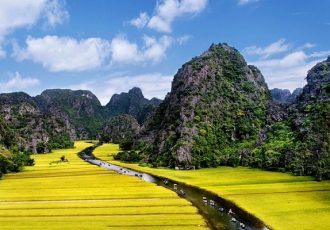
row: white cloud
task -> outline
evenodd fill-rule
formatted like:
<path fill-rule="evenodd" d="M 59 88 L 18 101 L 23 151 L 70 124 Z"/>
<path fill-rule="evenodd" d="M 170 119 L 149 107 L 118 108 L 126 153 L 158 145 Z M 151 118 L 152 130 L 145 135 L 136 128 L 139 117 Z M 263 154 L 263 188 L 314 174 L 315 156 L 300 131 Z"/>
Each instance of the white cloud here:
<path fill-rule="evenodd" d="M 255 61 L 250 63 L 258 67 L 261 71 L 265 77 L 267 83 L 270 88 L 283 88 L 291 90 L 291 91 L 299 87 L 303 87 L 306 83 L 305 79 L 309 70 L 317 63 L 325 59 L 326 55 L 325 52 L 323 56 L 319 55 L 309 55 L 302 51 L 298 51 L 289 53 L 281 58 L 262 60 Z M 317 59 L 314 58 L 317 57 Z"/>
<path fill-rule="evenodd" d="M 290 53 L 283 57 L 278 59 L 272 59 L 262 60 L 254 62 L 256 64 L 260 66 L 267 67 L 271 67 L 276 66 L 279 68 L 284 68 L 288 67 L 297 66 L 305 63 L 307 56 L 303 51 L 298 51 L 296 52 Z"/>
<path fill-rule="evenodd" d="M 126 37 L 121 35 L 113 39 L 111 43 L 111 58 L 114 63 L 126 64 L 135 63 L 141 63 L 150 61 L 154 63 L 158 62 L 165 57 L 167 49 L 173 44 L 173 39 L 168 36 L 163 36 L 158 39 L 145 35 L 143 36 L 144 43 L 143 47 L 139 49 L 138 45 L 127 40 Z"/>
<path fill-rule="evenodd" d="M 308 56 L 311 56 L 309 57 L 320 58 L 325 57 L 330 55 L 330 50 L 325 50 L 327 51 L 322 51 L 314 52 Z"/>
<path fill-rule="evenodd" d="M 258 0 L 238 0 L 238 5 L 244 5 L 256 2 L 260 1 Z"/>
<path fill-rule="evenodd" d="M 28 28 L 33 26 L 37 23 L 39 19 L 44 18 L 46 19 L 46 24 L 53 26 L 57 24 L 61 24 L 69 15 L 64 6 L 65 2 L 58 0 L 0 0 L 0 47 L 3 42 L 6 36 L 11 33 L 15 30 L 21 28 Z M 4 50 L 2 50 L 2 57 L 4 57 Z"/>
<path fill-rule="evenodd" d="M 111 61 L 114 64 L 138 64 L 157 63 L 166 57 L 166 53 L 168 49 L 172 44 L 182 42 L 187 39 L 185 37 L 177 39 L 164 35 L 159 38 L 143 35 L 143 44 L 140 46 L 134 42 L 130 42 L 124 35 L 119 35 L 110 41 L 99 38 L 91 38 L 79 40 L 69 37 L 47 36 L 40 38 L 27 37 L 26 42 L 26 47 L 21 47 L 13 42 L 13 55 L 18 61 L 29 60 L 42 65 L 45 68 L 53 72 L 65 71 L 78 72 L 103 67 Z"/>
<path fill-rule="evenodd" d="M 330 50 L 324 51 L 320 51 L 308 52 L 308 49 L 315 48 L 316 44 L 308 42 L 302 45 L 303 46 L 294 47 L 284 39 L 281 39 L 263 48 L 255 46 L 251 46 L 244 49 L 244 52 L 249 55 L 256 55 L 257 59 L 249 63 L 254 65 L 259 68 L 265 77 L 267 83 L 270 88 L 284 88 L 292 90 L 298 87 L 303 87 L 306 83 L 305 79 L 308 71 L 317 63 L 324 60 L 330 53 Z M 273 54 L 277 54 L 276 58 L 271 58 Z"/>
<path fill-rule="evenodd" d="M 139 60 L 139 52 L 138 45 L 134 43 L 129 42 L 125 37 L 126 36 L 119 36 L 115 37 L 111 42 L 111 53 L 112 59 L 114 62 L 123 63 L 138 62 Z"/>
<path fill-rule="evenodd" d="M 98 97 L 100 101 L 103 105 L 108 103 L 113 94 L 118 93 L 124 92 L 128 92 L 131 88 L 136 87 L 140 87 L 145 97 L 150 99 L 153 97 L 163 99 L 167 92 L 169 92 L 171 87 L 171 83 L 173 79 L 173 75 L 165 75 L 158 73 L 149 73 L 151 74 L 133 75 L 127 75 L 111 77 L 111 76 L 105 79 L 94 81 L 84 82 L 80 84 L 69 87 L 75 89 L 82 89 L 91 90 Z M 122 83 L 125 82 L 125 84 Z"/>
<path fill-rule="evenodd" d="M 146 26 L 150 18 L 149 17 L 147 13 L 145 12 L 141 13 L 140 13 L 139 17 L 131 20 L 130 23 L 132 25 L 138 28 L 142 28 Z"/>
<path fill-rule="evenodd" d="M 172 45 L 173 41 L 173 39 L 171 37 L 167 36 L 163 36 L 159 39 L 157 40 L 156 38 L 145 35 L 143 39 L 145 44 L 144 51 L 142 55 L 142 59 L 146 60 L 150 60 L 154 62 L 159 62 L 165 56 L 166 52 L 167 49 Z"/>
<path fill-rule="evenodd" d="M 191 35 L 184 35 L 176 39 L 177 43 L 180 45 L 187 43 L 192 37 Z"/>
<path fill-rule="evenodd" d="M 297 48 L 297 50 L 300 50 L 313 48 L 317 45 L 316 44 L 308 42 L 306 43 L 300 47 Z"/>
<path fill-rule="evenodd" d="M 31 87 L 36 86 L 40 84 L 40 82 L 37 78 L 33 78 L 29 77 L 24 78 L 17 72 L 13 73 L 15 74 L 11 74 L 8 80 L 3 82 L 0 82 L 0 86 L 1 92 L 9 92 L 21 90 L 26 89 Z"/>
<path fill-rule="evenodd" d="M 64 71 L 82 71 L 96 68 L 102 65 L 110 54 L 110 43 L 106 40 L 98 38 L 92 38 L 84 39 L 79 41 L 73 38 L 68 37 L 46 36 L 42 38 L 36 38 L 30 37 L 26 39 L 26 48 L 16 48 L 13 55 L 19 60 L 31 60 L 42 65 L 49 70 L 53 72 Z"/>
<path fill-rule="evenodd" d="M 6 53 L 2 48 L 0 45 L 0 59 L 5 58 L 6 57 Z"/>
<path fill-rule="evenodd" d="M 265 47 L 250 46 L 245 48 L 243 51 L 245 53 L 249 55 L 258 55 L 264 57 L 262 58 L 267 58 L 275 54 L 282 53 L 288 51 L 290 48 L 290 44 L 286 43 L 286 41 L 285 39 L 281 39 Z"/>
<path fill-rule="evenodd" d="M 139 17 L 131 20 L 131 24 L 139 28 L 146 26 L 159 32 L 171 33 L 172 29 L 172 24 L 175 20 L 175 19 L 184 15 L 195 15 L 199 13 L 205 9 L 207 4 L 208 0 L 163 0 L 159 3 L 158 3 L 155 9 L 155 14 L 151 18 L 145 13 L 141 13 Z"/>
<path fill-rule="evenodd" d="M 18 28 L 22 28 L 31 26 L 35 25 L 40 18 L 45 17 L 47 22 L 51 25 L 54 26 L 62 23 L 64 19 L 68 17 L 68 13 L 65 8 L 65 2 L 58 0 L 0 0 L 0 37 L 2 37 L 9 33 Z"/>
<path fill-rule="evenodd" d="M 47 24 L 52 27 L 57 26 L 55 25 L 61 24 L 67 20 L 68 20 L 69 16 L 69 14 L 67 10 L 66 12 L 65 6 L 65 2 L 62 0 L 51 0 L 53 1 L 49 1 L 44 10 L 44 13 L 47 20 Z"/>

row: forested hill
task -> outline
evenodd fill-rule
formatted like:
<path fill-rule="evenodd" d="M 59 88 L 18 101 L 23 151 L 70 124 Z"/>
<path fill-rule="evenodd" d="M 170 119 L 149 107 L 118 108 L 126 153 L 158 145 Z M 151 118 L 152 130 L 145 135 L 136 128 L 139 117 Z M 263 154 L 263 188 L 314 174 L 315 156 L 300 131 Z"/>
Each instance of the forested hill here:
<path fill-rule="evenodd" d="M 294 99 L 280 103 L 274 101 L 261 73 L 256 67 L 247 65 L 244 59 L 237 50 L 225 44 L 219 44 L 210 46 L 208 51 L 186 63 L 178 71 L 174 78 L 171 91 L 142 128 L 139 135 L 135 140 L 137 149 L 141 150 L 141 159 L 156 166 L 176 167 L 184 169 L 207 167 L 215 167 L 221 165 L 235 166 L 239 165 L 256 167 L 269 170 L 288 171 L 298 175 L 312 175 L 320 179 L 330 179 L 330 57 L 325 61 L 318 64 L 309 71 L 306 86 L 294 94 Z"/>
<path fill-rule="evenodd" d="M 208 167 L 220 165 L 236 165 L 245 160 L 241 157 L 246 153 L 239 150 L 241 147 L 246 148 L 255 144 L 260 133 L 266 125 L 266 117 L 267 105 L 271 99 L 270 93 L 261 73 L 256 67 L 247 65 L 242 55 L 235 49 L 225 44 L 211 45 L 208 51 L 184 64 L 174 77 L 171 92 L 160 105 L 149 123 L 141 135 L 141 142 L 152 143 L 149 154 L 148 159 L 158 165 L 186 168 L 197 167 Z"/>

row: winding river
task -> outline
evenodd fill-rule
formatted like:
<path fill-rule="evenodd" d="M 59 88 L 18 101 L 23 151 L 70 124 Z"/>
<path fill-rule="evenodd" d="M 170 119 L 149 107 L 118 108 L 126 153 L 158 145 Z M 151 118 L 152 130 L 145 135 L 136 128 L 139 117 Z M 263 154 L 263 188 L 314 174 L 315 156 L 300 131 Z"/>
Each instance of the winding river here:
<path fill-rule="evenodd" d="M 217 195 L 199 188 L 165 178 L 162 178 L 157 176 L 123 167 L 110 163 L 104 161 L 98 158 L 93 155 L 93 150 L 101 144 L 97 144 L 93 146 L 85 149 L 78 154 L 80 158 L 92 164 L 96 165 L 105 169 L 114 171 L 121 174 L 138 177 L 142 180 L 162 186 L 175 192 L 181 197 L 189 201 L 198 209 L 200 214 L 204 217 L 210 229 L 221 229 L 238 230 L 242 229 L 253 230 L 268 230 L 268 228 L 258 219 L 230 202 L 225 200 Z"/>

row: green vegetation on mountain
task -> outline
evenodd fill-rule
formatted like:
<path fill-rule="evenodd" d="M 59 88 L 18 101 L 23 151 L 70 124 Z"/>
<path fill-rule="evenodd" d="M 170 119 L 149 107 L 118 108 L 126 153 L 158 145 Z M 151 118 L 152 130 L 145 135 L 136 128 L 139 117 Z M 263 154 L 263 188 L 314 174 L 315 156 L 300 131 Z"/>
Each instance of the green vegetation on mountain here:
<path fill-rule="evenodd" d="M 286 106 L 288 114 L 288 118 L 282 121 L 272 123 L 267 129 L 265 143 L 252 150 L 252 161 L 249 165 L 270 170 L 290 171 L 297 175 L 310 175 L 314 176 L 319 180 L 326 179 L 330 179 L 330 86 L 330 58 L 327 60 L 318 64 L 310 70 L 307 76 L 307 84 L 303 89 L 301 93 L 293 104 Z"/>
<path fill-rule="evenodd" d="M 60 114 L 65 117 L 68 122 L 73 126 L 74 132 L 72 135 L 74 139 L 85 139 L 96 138 L 98 135 L 98 133 L 101 129 L 103 123 L 106 119 L 107 115 L 104 110 L 96 96 L 89 91 L 83 90 L 76 90 L 76 91 L 65 89 L 55 89 L 51 90 L 47 90 L 45 91 L 35 99 L 40 107 L 47 112 Z"/>
<path fill-rule="evenodd" d="M 16 146 L 19 150 L 36 153 L 50 152 L 52 148 L 55 148 L 59 146 L 68 147 L 73 145 L 70 134 L 71 130 L 71 126 L 60 113 L 43 112 L 33 98 L 22 92 L 18 93 L 0 94 L 0 115 L 2 122 L 6 127 L 4 130 L 3 134 L 5 145 L 12 146 Z"/>
<path fill-rule="evenodd" d="M 116 157 L 118 160 L 122 160 L 128 162 L 136 162 L 142 160 L 142 155 L 135 151 L 129 151 L 132 147 L 134 143 L 134 137 L 138 134 L 140 130 L 140 126 L 136 119 L 132 116 L 127 114 L 122 114 L 124 115 L 119 115 L 112 118 L 107 122 L 105 124 L 101 135 L 100 142 L 107 142 L 119 144 L 122 151 L 117 154 Z"/>
<path fill-rule="evenodd" d="M 262 75 L 256 67 L 248 66 L 242 56 L 234 49 L 225 44 L 211 46 L 207 52 L 185 64 L 174 77 L 171 92 L 156 111 L 152 120 L 145 130 L 146 135 L 142 137 L 142 142 L 152 142 L 148 160 L 160 165 L 173 167 L 177 166 L 185 168 L 196 167 L 208 167 L 220 165 L 238 165 L 244 152 L 238 151 L 243 147 L 249 147 L 255 145 L 258 134 L 265 124 L 266 104 L 270 97 L 269 91 Z"/>
<path fill-rule="evenodd" d="M 30 153 L 22 149 L 19 149 L 16 142 L 14 138 L 15 134 L 14 134 L 13 130 L 10 129 L 0 117 L 0 179 L 3 173 L 4 174 L 10 172 L 18 172 L 22 170 L 25 165 L 34 165 L 34 160 L 30 158 Z"/>
<path fill-rule="evenodd" d="M 79 139 L 95 139 L 99 137 L 105 122 L 112 117 L 116 115 L 130 113 L 140 119 L 143 120 L 151 113 L 160 100 L 156 99 L 148 100 L 143 97 L 141 90 L 137 88 L 133 88 L 129 93 L 122 93 L 119 98 L 127 94 L 131 99 L 127 110 L 114 110 L 110 112 L 107 106 L 102 106 L 96 96 L 89 91 L 83 90 L 75 90 L 59 89 L 45 90 L 40 96 L 32 97 L 25 93 L 14 93 L 0 94 L 0 116 L 7 127 L 3 142 L 14 141 L 20 150 L 36 153 L 42 153 L 49 152 L 53 149 L 65 148 L 69 148 L 73 146 L 73 141 Z M 117 107 L 125 106 L 120 99 L 119 105 L 117 102 Z M 116 101 L 112 104 L 116 105 Z"/>
<path fill-rule="evenodd" d="M 114 117 L 104 124 L 103 131 L 102 131 L 100 140 L 104 142 L 110 142 L 118 144 L 126 142 L 133 142 L 133 138 L 138 134 L 140 130 L 140 126 L 136 119 L 133 117 L 127 114 L 123 114 Z"/>
<path fill-rule="evenodd" d="M 248 66 L 238 51 L 226 44 L 211 45 L 207 52 L 185 64 L 175 76 L 170 93 L 145 123 L 137 139 L 137 143 L 134 148 L 142 152 L 140 159 L 155 166 L 177 167 L 184 169 L 223 166 L 248 166 L 277 171 L 288 171 L 298 175 L 311 175 L 320 180 L 330 178 L 330 98 L 330 57 L 325 61 L 318 64 L 309 71 L 307 78 L 307 85 L 303 88 L 295 91 L 291 99 L 287 96 L 284 104 L 279 104 L 272 101 L 268 88 L 260 71 L 255 66 Z M 130 159 L 126 153 L 123 158 Z"/>

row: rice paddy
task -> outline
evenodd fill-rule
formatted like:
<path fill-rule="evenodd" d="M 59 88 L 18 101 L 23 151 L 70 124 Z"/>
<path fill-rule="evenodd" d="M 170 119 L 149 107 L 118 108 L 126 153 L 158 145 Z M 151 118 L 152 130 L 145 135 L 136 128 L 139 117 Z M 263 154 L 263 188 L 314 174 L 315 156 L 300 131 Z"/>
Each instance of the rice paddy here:
<path fill-rule="evenodd" d="M 28 167 L 21 173 L 5 175 L 0 181 L 0 229 L 123 229 L 206 229 L 207 227 L 202 217 L 195 208 L 187 201 L 181 198 L 175 193 L 160 186 L 142 181 L 137 178 L 118 174 L 93 166 L 77 157 L 77 153 L 92 144 L 83 142 L 75 142 L 75 149 L 57 150 L 50 154 L 34 155 L 36 166 Z M 69 162 L 51 163 L 59 160 L 64 155 Z"/>
<path fill-rule="evenodd" d="M 236 168 L 224 167 L 185 171 L 172 170 L 161 168 L 158 169 L 145 167 L 141 167 L 136 164 L 128 164 L 113 160 L 112 155 L 119 151 L 118 146 L 111 144 L 104 144 L 93 151 L 95 156 L 107 161 L 126 167 L 156 175 L 165 177 L 199 187 L 215 193 L 224 198 L 233 202 L 242 208 L 264 221 L 266 225 L 273 229 L 330 229 L 330 181 L 316 182 L 311 177 L 295 176 L 286 173 L 270 172 L 241 167 Z"/>

